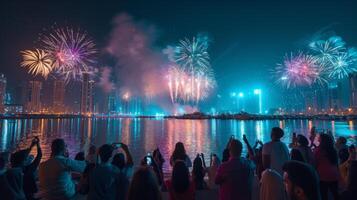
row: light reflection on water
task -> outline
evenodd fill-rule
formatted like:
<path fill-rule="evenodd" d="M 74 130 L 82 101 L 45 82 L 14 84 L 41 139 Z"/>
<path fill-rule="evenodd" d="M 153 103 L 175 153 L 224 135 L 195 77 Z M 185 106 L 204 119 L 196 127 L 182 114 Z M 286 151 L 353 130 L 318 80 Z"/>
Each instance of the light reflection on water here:
<path fill-rule="evenodd" d="M 72 157 L 79 151 L 88 149 L 90 144 L 95 144 L 97 147 L 105 143 L 122 142 L 128 144 L 137 164 L 147 152 L 153 151 L 158 146 L 167 161 L 174 148 L 176 142 L 180 141 L 184 143 L 188 154 L 189 154 L 192 160 L 197 153 L 203 153 L 208 157 L 210 153 L 214 152 L 221 156 L 221 152 L 226 145 L 228 138 L 233 135 L 240 140 L 245 133 L 248 139 L 252 144 L 258 139 L 264 141 L 268 141 L 270 137 L 270 131 L 272 127 L 279 126 L 285 130 L 284 142 L 289 143 L 293 131 L 299 134 L 307 134 L 312 126 L 316 126 L 319 132 L 328 129 L 332 131 L 335 136 L 342 135 L 348 137 L 349 143 L 356 143 L 357 128 L 356 121 L 337 121 L 279 120 L 250 121 L 228 120 L 186 120 L 164 119 L 132 119 L 128 118 L 112 119 L 92 119 L 34 119 L 0 120 L 1 135 L 0 136 L 0 151 L 8 150 L 12 151 L 18 148 L 23 148 L 28 146 L 33 136 L 39 136 L 41 140 L 41 146 L 43 149 L 44 155 L 43 159 L 48 159 L 50 152 L 50 144 L 53 139 L 59 137 L 64 138 L 66 142 Z M 168 161 L 164 167 L 166 172 L 170 169 Z"/>

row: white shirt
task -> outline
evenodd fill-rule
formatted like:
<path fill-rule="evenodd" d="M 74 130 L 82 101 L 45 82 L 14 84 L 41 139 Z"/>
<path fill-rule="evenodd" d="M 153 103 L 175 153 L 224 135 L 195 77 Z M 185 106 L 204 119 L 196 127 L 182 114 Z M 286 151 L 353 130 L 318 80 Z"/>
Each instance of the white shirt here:
<path fill-rule="evenodd" d="M 83 172 L 86 165 L 85 161 L 79 161 L 64 157 L 65 156 L 57 156 L 48 160 L 40 164 L 39 169 L 39 180 L 40 196 L 44 199 L 67 199 L 71 197 L 75 194 L 75 185 L 71 177 L 71 171 L 79 172 Z"/>
<path fill-rule="evenodd" d="M 285 162 L 289 160 L 289 151 L 287 147 L 283 142 L 279 141 L 270 141 L 272 142 L 265 143 L 263 146 L 262 154 L 265 155 L 270 155 L 270 168 L 276 170 L 282 177 L 283 173 L 282 167 Z"/>

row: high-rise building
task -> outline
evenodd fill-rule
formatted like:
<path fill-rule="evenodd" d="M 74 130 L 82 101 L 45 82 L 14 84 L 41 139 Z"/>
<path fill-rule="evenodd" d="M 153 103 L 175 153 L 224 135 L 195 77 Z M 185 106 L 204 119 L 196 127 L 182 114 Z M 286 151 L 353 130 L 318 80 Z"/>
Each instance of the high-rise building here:
<path fill-rule="evenodd" d="M 83 78 L 81 88 L 81 96 L 80 109 L 80 113 L 84 115 L 87 115 L 92 113 L 93 111 L 93 89 L 94 81 L 90 79 L 90 78 L 89 74 L 85 73 L 84 75 L 83 73 Z"/>
<path fill-rule="evenodd" d="M 357 107 L 357 73 L 352 73 L 354 74 L 350 74 L 349 77 L 350 94 L 350 106 L 353 107 Z"/>
<path fill-rule="evenodd" d="M 6 87 L 7 81 L 5 76 L 3 75 L 5 74 L 0 74 L 0 113 L 4 113 L 5 109 L 4 111 L 5 106 L 4 108 L 5 101 Z"/>
<path fill-rule="evenodd" d="M 57 112 L 62 112 L 62 114 L 65 110 L 64 102 L 65 94 L 65 82 L 61 80 L 55 80 L 53 86 L 53 99 L 52 103 L 53 111 L 59 113 Z"/>
<path fill-rule="evenodd" d="M 28 87 L 27 100 L 27 104 L 26 108 L 27 112 L 32 113 L 40 112 L 41 110 L 41 96 L 42 82 L 40 81 L 29 81 Z"/>
<path fill-rule="evenodd" d="M 341 97 L 342 96 L 341 91 L 341 87 L 342 87 L 340 82 L 331 82 L 333 83 L 329 83 L 328 87 L 328 91 L 329 107 L 330 109 L 336 111 L 340 109 L 341 109 L 342 102 Z"/>

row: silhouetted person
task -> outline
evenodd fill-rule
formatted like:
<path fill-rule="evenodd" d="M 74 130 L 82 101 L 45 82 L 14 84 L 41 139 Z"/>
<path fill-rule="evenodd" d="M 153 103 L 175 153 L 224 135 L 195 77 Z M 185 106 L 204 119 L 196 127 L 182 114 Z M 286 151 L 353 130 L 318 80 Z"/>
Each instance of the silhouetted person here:
<path fill-rule="evenodd" d="M 306 162 L 303 156 L 302 157 L 302 153 L 297 149 L 293 148 L 290 153 L 291 159 L 292 160 L 300 161 L 302 162 Z"/>
<path fill-rule="evenodd" d="M 189 157 L 186 153 L 184 146 L 185 145 L 181 142 L 177 142 L 175 146 L 174 152 L 173 153 L 170 159 L 170 164 L 172 167 L 177 160 L 181 160 L 185 163 L 187 167 L 192 167 L 192 163 Z"/>
<path fill-rule="evenodd" d="M 334 199 L 338 199 L 338 181 L 340 177 L 338 166 L 338 159 L 337 152 L 334 146 L 334 142 L 331 136 L 324 134 L 319 134 L 319 147 L 315 148 L 314 153 L 316 164 L 316 168 L 320 178 L 320 184 L 321 196 L 322 200 L 327 200 L 329 190 L 332 194 Z"/>
<path fill-rule="evenodd" d="M 357 197 L 357 161 L 355 160 L 354 160 L 350 162 L 350 163 L 348 175 L 347 188 L 341 195 L 341 200 L 355 200 Z"/>
<path fill-rule="evenodd" d="M 89 176 L 89 192 L 87 198 L 88 200 L 107 199 L 105 200 L 125 199 L 126 197 L 129 181 L 124 173 L 121 173 L 117 167 L 111 164 L 111 160 L 113 151 L 113 146 L 108 144 L 104 144 L 99 148 L 98 152 L 100 159 L 100 163 L 96 164 L 95 168 L 90 171 Z"/>
<path fill-rule="evenodd" d="M 170 198 L 170 200 L 194 200 L 195 196 L 195 190 L 194 185 L 190 180 L 190 176 L 188 168 L 185 163 L 185 162 L 181 160 L 177 160 L 174 164 L 171 179 L 166 181 L 166 185 L 168 189 Z"/>
<path fill-rule="evenodd" d="M 39 184 L 42 198 L 51 200 L 54 199 L 59 199 L 63 200 L 72 198 L 76 193 L 76 186 L 71 177 L 71 172 L 78 172 L 82 173 L 84 170 L 87 163 L 83 161 L 79 161 L 68 158 L 68 154 L 66 145 L 63 139 L 56 139 L 52 141 L 51 148 L 51 157 L 46 161 L 40 164 L 39 171 Z"/>
<path fill-rule="evenodd" d="M 27 199 L 34 199 L 34 195 L 38 190 L 36 182 L 36 178 L 35 174 L 36 174 L 42 157 L 42 153 L 41 148 L 39 142 L 39 140 L 36 136 L 32 141 L 31 146 L 27 149 L 18 151 L 11 155 L 11 164 L 13 168 L 21 168 L 23 172 L 23 188 Z M 34 160 L 32 162 L 29 155 L 31 151 L 34 146 L 36 146 L 37 150 L 37 154 Z"/>
<path fill-rule="evenodd" d="M 192 179 L 194 183 L 196 191 L 197 190 L 201 190 L 208 189 L 207 183 L 204 181 L 205 173 L 206 175 L 206 170 L 203 165 L 203 163 L 198 153 L 195 159 L 194 158 L 192 173 Z"/>
<path fill-rule="evenodd" d="M 129 188 L 128 196 L 128 200 L 160 200 L 162 199 L 160 189 L 159 191 L 159 186 L 155 175 L 153 171 L 148 167 L 141 167 L 135 172 Z"/>
<path fill-rule="evenodd" d="M 254 167 L 252 162 L 241 157 L 242 147 L 242 143 L 238 140 L 232 139 L 229 146 L 229 150 L 230 156 L 229 160 L 221 164 L 218 169 L 217 174 L 214 182 L 220 186 L 219 193 L 219 200 L 231 200 L 235 199 L 246 200 L 251 200 L 252 183 L 254 174 Z"/>
<path fill-rule="evenodd" d="M 312 167 L 312 166 L 302 162 L 296 161 L 288 161 L 283 165 L 285 189 L 287 193 L 290 200 L 320 200 L 319 182 L 317 173 Z"/>
<path fill-rule="evenodd" d="M 261 182 L 260 189 L 260 200 L 287 200 L 287 198 L 285 190 L 282 176 L 274 170 L 270 169 L 266 169 L 268 170 L 263 171 L 260 182 Z"/>
<path fill-rule="evenodd" d="M 289 151 L 286 145 L 282 142 L 279 140 L 284 136 L 284 132 L 281 128 L 277 127 L 273 127 L 271 131 L 271 141 L 263 145 L 262 156 L 263 154 L 263 163 L 264 169 L 270 168 L 273 169 L 282 175 L 282 166 L 285 162 L 289 160 Z"/>

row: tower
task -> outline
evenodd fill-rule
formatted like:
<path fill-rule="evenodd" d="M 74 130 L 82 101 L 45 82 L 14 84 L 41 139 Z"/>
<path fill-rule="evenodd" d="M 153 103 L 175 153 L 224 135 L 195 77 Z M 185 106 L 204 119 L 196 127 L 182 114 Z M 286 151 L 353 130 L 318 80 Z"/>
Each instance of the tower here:
<path fill-rule="evenodd" d="M 38 81 L 29 81 L 27 97 L 27 109 L 26 107 L 27 112 L 31 113 L 35 112 L 40 112 L 41 110 L 41 102 L 40 98 L 41 96 L 42 82 Z"/>
<path fill-rule="evenodd" d="M 6 88 L 7 81 L 5 76 L 3 75 L 5 74 L 0 74 L 0 113 L 4 113 L 5 110 L 4 107 L 5 100 Z"/>
<path fill-rule="evenodd" d="M 90 79 L 90 77 L 88 73 L 84 73 L 86 74 L 83 74 L 83 78 L 81 88 L 81 96 L 80 109 L 80 113 L 83 115 L 88 115 L 92 114 L 93 110 L 93 89 L 94 81 Z"/>
<path fill-rule="evenodd" d="M 52 103 L 53 111 L 58 113 L 59 112 L 64 112 L 64 108 L 65 108 L 64 104 L 65 92 L 65 85 L 64 81 L 60 80 L 56 80 L 54 81 L 53 90 L 53 99 Z"/>
<path fill-rule="evenodd" d="M 357 107 L 357 73 L 352 73 L 354 74 L 350 74 L 349 77 L 350 94 L 350 106 L 353 107 Z"/>

